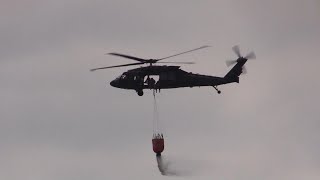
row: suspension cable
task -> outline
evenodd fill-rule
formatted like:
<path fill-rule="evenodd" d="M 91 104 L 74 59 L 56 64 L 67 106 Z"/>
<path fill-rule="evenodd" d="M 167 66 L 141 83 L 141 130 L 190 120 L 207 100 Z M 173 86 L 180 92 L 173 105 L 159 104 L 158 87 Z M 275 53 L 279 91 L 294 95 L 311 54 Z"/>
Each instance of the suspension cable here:
<path fill-rule="evenodd" d="M 157 134 L 161 132 L 158 131 L 160 131 L 159 122 L 159 116 L 157 104 L 155 92 L 155 89 L 153 89 L 153 134 Z"/>

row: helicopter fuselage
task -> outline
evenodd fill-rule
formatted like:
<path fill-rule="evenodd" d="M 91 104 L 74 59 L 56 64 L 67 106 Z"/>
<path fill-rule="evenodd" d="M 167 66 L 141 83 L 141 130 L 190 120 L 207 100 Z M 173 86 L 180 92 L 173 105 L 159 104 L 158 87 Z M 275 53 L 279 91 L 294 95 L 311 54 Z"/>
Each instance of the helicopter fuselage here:
<path fill-rule="evenodd" d="M 196 74 L 189 72 L 184 71 L 180 69 L 180 66 L 149 66 L 143 67 L 133 69 L 123 73 L 123 74 L 114 80 L 110 82 L 110 85 L 117 88 L 127 89 L 131 89 L 135 90 L 139 93 L 144 89 L 167 89 L 174 88 L 191 87 L 210 86 L 214 86 L 214 87 L 219 85 L 238 81 L 233 79 L 234 80 L 227 79 L 223 77 L 219 77 L 204 75 Z M 145 79 L 151 76 L 159 76 L 159 81 L 155 82 L 150 85 Z"/>

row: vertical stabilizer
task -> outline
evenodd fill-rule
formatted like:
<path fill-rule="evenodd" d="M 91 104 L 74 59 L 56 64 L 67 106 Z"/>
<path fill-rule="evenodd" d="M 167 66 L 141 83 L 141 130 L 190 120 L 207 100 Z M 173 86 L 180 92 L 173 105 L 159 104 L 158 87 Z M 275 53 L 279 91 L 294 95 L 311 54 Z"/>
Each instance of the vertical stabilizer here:
<path fill-rule="evenodd" d="M 247 61 L 247 59 L 241 57 L 236 60 L 236 62 L 237 62 L 235 66 L 226 74 L 224 78 L 228 81 L 231 82 L 235 82 L 239 83 L 239 77 L 243 72 L 243 67 L 244 65 Z"/>

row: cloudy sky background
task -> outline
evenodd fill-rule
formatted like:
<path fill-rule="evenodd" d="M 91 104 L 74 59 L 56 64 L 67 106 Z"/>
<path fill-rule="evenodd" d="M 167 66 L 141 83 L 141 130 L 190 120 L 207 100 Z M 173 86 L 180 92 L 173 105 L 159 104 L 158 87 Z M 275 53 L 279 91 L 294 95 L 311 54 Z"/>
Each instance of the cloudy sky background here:
<path fill-rule="evenodd" d="M 133 91 L 120 90 L 109 86 L 109 82 L 128 68 L 113 69 L 91 73 L 90 68 L 131 62 L 124 59 L 103 55 L 108 52 L 121 52 L 145 58 L 159 58 L 204 45 L 212 45 L 210 48 L 175 58 L 171 61 L 197 61 L 195 65 L 181 67 L 187 71 L 222 76 L 229 70 L 225 65 L 225 60 L 236 58 L 230 48 L 239 43 L 243 54 L 254 50 L 258 59 L 247 63 L 248 75 L 241 76 L 240 83 L 221 86 L 222 94 L 218 95 L 213 88 L 190 88 L 162 91 L 158 96 L 158 104 L 161 122 L 165 136 L 165 157 L 171 169 L 182 174 L 183 178 L 196 179 L 256 180 L 283 179 L 297 180 L 304 179 L 315 180 L 320 178 L 320 115 L 319 108 L 320 96 L 319 69 L 320 43 L 320 2 L 316 0 L 275 0 L 259 2 L 254 0 L 188 1 L 183 0 L 169 1 L 94 0 L 90 1 L 80 0 L 32 1 L 2 0 L 0 8 L 0 98 L 0 178 L 9 180 L 104 179 L 166 179 L 158 171 L 151 146 L 153 101 L 151 92 L 147 91 L 142 98 Z"/>

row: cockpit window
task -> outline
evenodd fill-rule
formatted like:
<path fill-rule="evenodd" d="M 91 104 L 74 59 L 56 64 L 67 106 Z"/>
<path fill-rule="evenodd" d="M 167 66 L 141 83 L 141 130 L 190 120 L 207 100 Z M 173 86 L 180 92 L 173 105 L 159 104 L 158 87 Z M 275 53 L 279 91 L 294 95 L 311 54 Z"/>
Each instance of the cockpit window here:
<path fill-rule="evenodd" d="M 125 79 L 126 78 L 126 74 L 125 76 L 124 74 L 120 76 L 120 79 Z"/>

